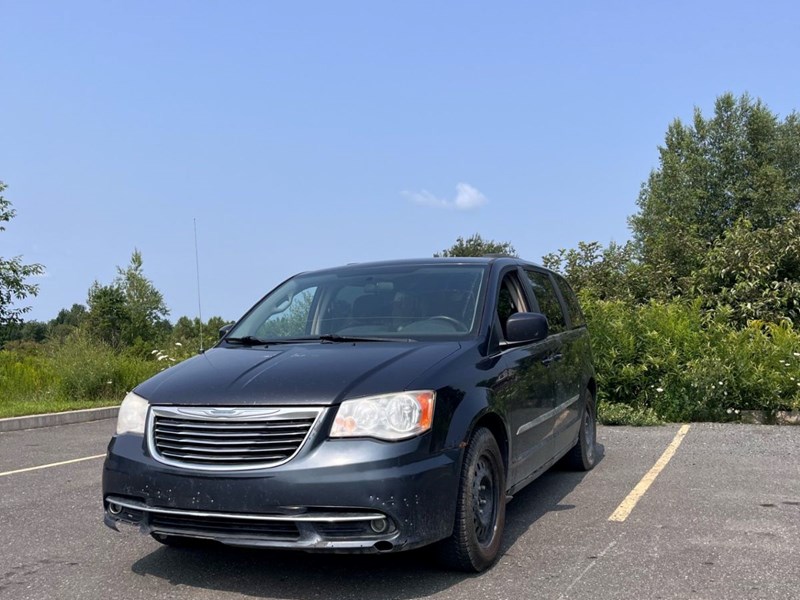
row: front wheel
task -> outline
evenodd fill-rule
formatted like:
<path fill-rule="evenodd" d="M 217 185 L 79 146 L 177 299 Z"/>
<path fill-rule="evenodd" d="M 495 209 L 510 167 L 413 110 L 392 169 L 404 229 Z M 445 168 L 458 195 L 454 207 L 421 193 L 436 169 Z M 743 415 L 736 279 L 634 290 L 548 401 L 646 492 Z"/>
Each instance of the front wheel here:
<path fill-rule="evenodd" d="M 440 556 L 444 563 L 451 568 L 468 572 L 481 572 L 493 564 L 499 552 L 505 519 L 505 472 L 502 457 L 495 438 L 488 429 L 480 428 L 474 434 L 466 450 L 461 474 L 453 534 L 439 545 Z"/>
<path fill-rule="evenodd" d="M 589 471 L 596 465 L 597 459 L 596 434 L 596 423 L 595 404 L 589 391 L 585 391 L 586 397 L 585 406 L 578 440 L 573 448 L 564 456 L 564 465 L 573 470 L 584 471 Z"/>

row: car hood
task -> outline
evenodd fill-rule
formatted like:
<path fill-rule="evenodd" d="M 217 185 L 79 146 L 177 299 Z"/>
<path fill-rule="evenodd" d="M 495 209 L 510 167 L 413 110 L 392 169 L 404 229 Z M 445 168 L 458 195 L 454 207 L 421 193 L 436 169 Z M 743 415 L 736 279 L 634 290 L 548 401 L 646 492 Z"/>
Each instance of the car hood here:
<path fill-rule="evenodd" d="M 317 342 L 267 347 L 218 347 L 169 368 L 138 386 L 134 392 L 154 404 L 207 405 L 326 405 L 335 404 L 346 398 L 401 391 L 428 369 L 460 348 L 459 342 L 384 342 L 322 343 Z"/>

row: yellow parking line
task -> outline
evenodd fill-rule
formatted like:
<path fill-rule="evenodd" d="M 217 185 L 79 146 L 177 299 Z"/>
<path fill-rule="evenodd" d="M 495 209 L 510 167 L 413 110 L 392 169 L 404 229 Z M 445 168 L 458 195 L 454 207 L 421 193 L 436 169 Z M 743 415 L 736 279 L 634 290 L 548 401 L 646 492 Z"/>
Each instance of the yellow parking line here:
<path fill-rule="evenodd" d="M 0 472 L 0 477 L 10 475 L 44 469 L 59 466 L 106 457 L 105 453 L 100 455 L 98 455 L 80 458 L 43 465 L 9 471 L 4 472 Z"/>
<path fill-rule="evenodd" d="M 647 491 L 661 471 L 662 471 L 676 452 L 678 448 L 689 429 L 690 425 L 686 424 L 681 427 L 670 444 L 655 464 L 645 475 L 611 515 L 608 520 L 618 522 L 624 522 L 641 498 Z"/>

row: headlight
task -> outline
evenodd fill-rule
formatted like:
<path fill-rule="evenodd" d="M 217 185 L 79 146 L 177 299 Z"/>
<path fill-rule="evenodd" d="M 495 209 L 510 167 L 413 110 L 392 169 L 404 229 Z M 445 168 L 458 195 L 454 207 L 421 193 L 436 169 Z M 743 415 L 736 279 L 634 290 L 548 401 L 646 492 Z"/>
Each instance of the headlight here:
<path fill-rule="evenodd" d="M 410 438 L 429 430 L 432 424 L 434 407 L 435 391 L 411 391 L 356 399 L 344 401 L 339 407 L 330 435 L 334 437 L 371 437 L 391 441 Z"/>
<path fill-rule="evenodd" d="M 116 430 L 116 434 L 133 433 L 144 434 L 146 416 L 149 404 L 146 400 L 131 392 L 126 396 L 121 405 L 119 410 Z"/>

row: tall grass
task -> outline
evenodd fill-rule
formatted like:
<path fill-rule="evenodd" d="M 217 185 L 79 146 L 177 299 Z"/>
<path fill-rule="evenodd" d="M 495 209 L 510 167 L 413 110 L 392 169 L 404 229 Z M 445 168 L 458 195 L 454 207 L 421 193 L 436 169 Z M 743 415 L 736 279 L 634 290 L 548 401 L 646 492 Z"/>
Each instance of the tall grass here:
<path fill-rule="evenodd" d="M 77 332 L 62 343 L 44 345 L 36 349 L 24 348 L 13 350 L 0 350 L 0 418 L 5 417 L 117 404 L 121 401 L 125 394 L 139 383 L 166 367 L 163 362 L 119 353 L 81 333 Z"/>

